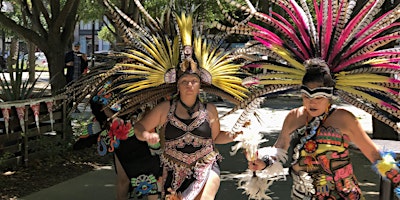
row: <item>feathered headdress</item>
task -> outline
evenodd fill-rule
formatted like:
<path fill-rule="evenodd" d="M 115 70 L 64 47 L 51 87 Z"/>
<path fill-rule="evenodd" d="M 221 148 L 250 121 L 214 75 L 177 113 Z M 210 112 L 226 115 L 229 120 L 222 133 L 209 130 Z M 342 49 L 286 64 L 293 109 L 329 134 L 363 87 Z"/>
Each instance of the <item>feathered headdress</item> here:
<path fill-rule="evenodd" d="M 393 43 L 400 39 L 400 24 L 398 20 L 400 16 L 400 5 L 396 5 L 393 9 L 383 13 L 381 6 L 385 0 L 369 0 L 361 6 L 357 5 L 355 0 L 346 0 L 336 1 L 332 0 L 312 1 L 313 5 L 308 5 L 306 0 L 302 0 L 298 3 L 294 0 L 274 0 L 270 1 L 283 11 L 284 15 L 273 11 L 269 13 L 257 12 L 250 2 L 246 1 L 247 5 L 241 5 L 235 1 L 224 0 L 233 5 L 257 19 L 258 23 L 235 23 L 233 27 L 218 25 L 219 28 L 232 33 L 250 34 L 254 36 L 255 41 L 251 41 L 246 49 L 242 51 L 242 57 L 251 58 L 253 62 L 246 67 L 265 68 L 267 72 L 245 80 L 244 85 L 258 85 L 265 86 L 261 89 L 256 89 L 248 101 L 263 95 L 282 90 L 298 89 L 301 84 L 302 78 L 306 71 L 304 63 L 319 60 L 319 61 L 311 64 L 328 68 L 335 81 L 335 93 L 345 101 L 369 113 L 374 117 L 400 132 L 399 128 L 393 120 L 400 117 L 400 104 L 399 94 L 400 82 L 397 78 L 400 67 L 400 48 L 393 47 Z"/>
<path fill-rule="evenodd" d="M 153 106 L 162 98 L 173 95 L 177 90 L 176 83 L 180 76 L 187 73 L 197 74 L 201 79 L 203 91 L 220 96 L 238 105 L 246 97 L 247 89 L 241 85 L 242 79 L 237 76 L 242 73 L 238 71 L 242 65 L 237 63 L 228 51 L 224 50 L 203 36 L 193 34 L 198 32 L 193 15 L 189 14 L 171 14 L 163 18 L 171 21 L 159 22 L 150 17 L 138 0 L 134 1 L 148 24 L 140 24 L 131 19 L 107 0 L 103 1 L 108 9 L 117 27 L 122 33 L 125 40 L 125 45 L 129 47 L 126 51 L 117 53 L 125 61 L 117 63 L 111 68 L 107 69 L 101 68 L 96 68 L 87 75 L 83 77 L 74 85 L 70 86 L 75 92 L 76 99 L 85 98 L 88 93 L 92 96 L 95 87 L 113 77 L 109 92 L 114 94 L 108 105 L 121 105 L 120 109 L 116 115 L 123 115 L 131 113 L 146 106 Z"/>

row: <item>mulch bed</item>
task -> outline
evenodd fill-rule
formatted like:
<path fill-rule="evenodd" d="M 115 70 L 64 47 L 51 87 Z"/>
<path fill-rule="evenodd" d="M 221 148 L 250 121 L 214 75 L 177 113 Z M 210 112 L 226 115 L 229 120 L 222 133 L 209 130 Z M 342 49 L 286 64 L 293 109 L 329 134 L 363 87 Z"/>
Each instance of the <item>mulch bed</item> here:
<path fill-rule="evenodd" d="M 0 200 L 12 200 L 20 198 L 65 181 L 88 172 L 105 165 L 112 165 L 112 157 L 110 153 L 103 157 L 99 156 L 95 147 L 92 147 L 77 151 L 69 151 L 56 157 L 42 159 L 40 160 L 34 160 L 29 163 L 30 167 L 21 167 L 17 169 L 3 169 L 0 176 Z"/>

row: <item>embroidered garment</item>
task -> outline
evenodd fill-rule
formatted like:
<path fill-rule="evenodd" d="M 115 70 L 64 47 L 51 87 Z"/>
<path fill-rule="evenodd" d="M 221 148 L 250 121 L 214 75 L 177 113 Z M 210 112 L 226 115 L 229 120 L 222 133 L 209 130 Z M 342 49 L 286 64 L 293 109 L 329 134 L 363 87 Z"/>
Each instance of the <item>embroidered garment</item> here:
<path fill-rule="evenodd" d="M 208 177 L 211 170 L 220 172 L 216 161 L 220 159 L 220 155 L 215 149 L 212 138 L 210 123 L 207 115 L 207 111 L 204 105 L 200 103 L 199 112 L 196 118 L 192 119 L 181 119 L 176 116 L 175 113 L 177 101 L 173 101 L 168 116 L 168 120 L 164 128 L 165 134 L 164 152 L 161 156 L 161 161 L 163 165 L 164 192 L 171 190 L 182 194 L 183 199 L 194 199 L 202 189 Z"/>
<path fill-rule="evenodd" d="M 130 122 L 114 120 L 109 126 L 106 125 L 108 117 L 102 110 L 105 105 L 113 98 L 113 94 L 108 91 L 111 81 L 107 81 L 103 86 L 99 88 L 95 96 L 91 100 L 91 104 L 92 112 L 103 126 L 104 131 L 101 132 L 98 137 L 98 153 L 103 156 L 109 153 L 114 153 L 114 159 L 117 157 L 127 177 L 130 181 L 129 190 L 129 198 L 139 199 L 144 198 L 149 195 L 156 195 L 160 193 L 161 189 L 159 185 L 162 171 L 159 155 L 153 153 L 153 152 L 157 146 L 149 146 L 146 142 L 138 140 L 134 135 L 134 130 Z M 121 173 L 116 169 L 117 174 Z M 113 106 L 114 108 L 118 108 L 118 106 Z"/>
<path fill-rule="evenodd" d="M 126 140 L 121 140 L 118 148 L 115 148 L 115 156 L 117 156 L 123 168 L 131 183 L 130 185 L 129 194 L 130 198 L 142 198 L 148 195 L 158 194 L 161 190 L 158 185 L 158 179 L 161 175 L 162 170 L 160 166 L 160 161 L 158 155 L 154 156 L 151 153 L 147 143 L 139 140 L 134 136 L 129 138 Z M 146 162 L 146 165 L 142 164 Z"/>
<path fill-rule="evenodd" d="M 328 113 L 313 119 L 309 125 L 300 128 L 291 134 L 292 140 L 291 146 L 293 150 L 291 169 L 291 175 L 293 179 L 292 195 L 292 199 L 363 199 L 359 185 L 353 172 L 353 168 L 350 162 L 349 153 L 349 140 L 348 136 L 341 133 L 340 130 L 330 127 L 327 128 L 323 126 L 323 119 L 328 117 L 335 109 L 331 108 Z"/>

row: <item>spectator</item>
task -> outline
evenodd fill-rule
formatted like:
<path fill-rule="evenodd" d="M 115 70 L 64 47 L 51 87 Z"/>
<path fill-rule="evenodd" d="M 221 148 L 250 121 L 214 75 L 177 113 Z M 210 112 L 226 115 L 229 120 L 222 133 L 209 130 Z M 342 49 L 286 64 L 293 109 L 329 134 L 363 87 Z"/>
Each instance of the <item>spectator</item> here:
<path fill-rule="evenodd" d="M 76 41 L 73 45 L 72 50 L 65 54 L 65 68 L 67 68 L 67 72 L 66 76 L 67 80 L 67 84 L 77 79 L 86 71 L 88 66 L 87 57 L 85 53 L 80 52 L 80 43 Z"/>
<path fill-rule="evenodd" d="M 0 56 L 0 70 L 2 71 L 6 70 L 7 65 L 6 67 L 6 61 L 3 56 Z"/>

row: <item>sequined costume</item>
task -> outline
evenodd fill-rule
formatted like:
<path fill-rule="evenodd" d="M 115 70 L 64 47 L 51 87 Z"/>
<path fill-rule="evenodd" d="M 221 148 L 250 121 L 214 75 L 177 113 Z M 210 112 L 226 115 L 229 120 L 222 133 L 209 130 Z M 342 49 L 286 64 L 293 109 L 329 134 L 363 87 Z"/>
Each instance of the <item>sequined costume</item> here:
<path fill-rule="evenodd" d="M 169 188 L 177 192 L 182 194 L 183 199 L 194 199 L 200 192 L 209 176 L 210 171 L 213 170 L 219 174 L 219 167 L 217 162 L 220 158 L 220 154 L 216 150 L 213 143 L 210 124 L 207 113 L 206 105 L 200 104 L 199 112 L 196 118 L 190 119 L 180 119 L 175 113 L 177 103 L 176 101 L 172 101 L 164 129 L 165 137 L 164 151 L 161 156 L 161 160 L 163 167 L 164 193 Z"/>
<path fill-rule="evenodd" d="M 343 134 L 336 128 L 323 126 L 323 119 L 329 116 L 335 109 L 331 108 L 329 112 L 313 119 L 311 123 L 298 129 L 291 134 L 291 146 L 293 149 L 292 162 L 290 170 L 293 181 L 291 199 L 363 199 L 356 177 L 354 176 L 353 169 L 349 156 L 349 139 L 347 135 Z"/>

